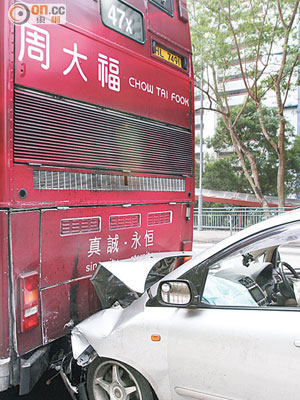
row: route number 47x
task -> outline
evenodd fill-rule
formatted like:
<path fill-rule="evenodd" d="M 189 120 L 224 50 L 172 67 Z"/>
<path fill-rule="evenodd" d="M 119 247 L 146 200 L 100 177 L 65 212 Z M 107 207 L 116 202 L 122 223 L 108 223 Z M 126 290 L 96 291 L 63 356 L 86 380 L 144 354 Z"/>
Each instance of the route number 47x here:
<path fill-rule="evenodd" d="M 132 35 L 133 34 L 132 29 L 132 20 L 126 17 L 126 12 L 112 5 L 108 13 L 108 17 L 112 22 L 113 26 L 117 27 L 122 31 Z"/>

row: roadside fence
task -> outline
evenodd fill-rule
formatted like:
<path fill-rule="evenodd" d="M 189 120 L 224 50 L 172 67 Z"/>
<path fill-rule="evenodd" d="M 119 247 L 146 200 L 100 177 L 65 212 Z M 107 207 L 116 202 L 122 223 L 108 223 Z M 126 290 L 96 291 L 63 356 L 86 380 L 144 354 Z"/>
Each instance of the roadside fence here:
<path fill-rule="evenodd" d="M 283 208 L 266 208 L 236 207 L 234 208 L 203 208 L 202 217 L 202 221 L 199 222 L 203 230 L 230 230 L 231 233 L 241 230 L 258 222 L 290 210 L 294 208 L 285 207 Z M 194 221 L 193 219 L 194 229 L 198 229 L 198 210 L 194 210 Z"/>

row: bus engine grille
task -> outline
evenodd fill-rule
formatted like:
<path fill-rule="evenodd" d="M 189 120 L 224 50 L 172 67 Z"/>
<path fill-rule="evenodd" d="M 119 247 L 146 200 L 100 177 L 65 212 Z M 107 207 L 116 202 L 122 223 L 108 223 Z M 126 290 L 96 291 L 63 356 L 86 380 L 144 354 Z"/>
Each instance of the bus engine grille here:
<path fill-rule="evenodd" d="M 21 163 L 37 163 L 47 165 L 91 168 L 123 171 L 124 170 L 153 173 L 192 176 L 192 136 L 190 131 L 164 124 L 125 115 L 109 110 L 105 110 L 98 107 L 38 93 L 19 90 L 15 90 L 14 109 L 15 116 L 14 137 L 14 161 Z"/>
<path fill-rule="evenodd" d="M 40 170 L 33 170 L 33 183 L 34 189 L 43 190 L 73 190 L 114 191 L 150 191 L 185 192 L 185 180 L 180 178 L 145 177 L 141 176 L 130 176 L 126 177 L 121 175 L 94 173 L 88 173 L 61 171 Z"/>

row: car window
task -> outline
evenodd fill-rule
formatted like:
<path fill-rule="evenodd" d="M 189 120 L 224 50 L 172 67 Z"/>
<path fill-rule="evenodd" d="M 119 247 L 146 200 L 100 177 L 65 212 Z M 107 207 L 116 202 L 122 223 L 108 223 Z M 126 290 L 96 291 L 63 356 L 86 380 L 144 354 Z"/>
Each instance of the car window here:
<path fill-rule="evenodd" d="M 243 307 L 293 307 L 300 310 L 300 250 L 300 228 L 298 224 L 291 224 L 286 226 L 262 232 L 235 245 L 231 252 L 227 249 L 221 253 L 187 271 L 180 278 L 190 280 L 201 298 L 201 305 Z M 206 281 L 203 283 L 203 270 L 207 271 Z"/>
<path fill-rule="evenodd" d="M 209 267 L 202 297 L 202 303 L 217 306 L 248 306 L 257 307 L 264 304 L 265 296 L 262 290 L 254 280 L 251 275 L 257 268 L 261 269 L 267 267 L 266 263 L 261 264 L 255 260 L 253 256 L 248 253 L 244 256 L 238 255 L 220 260 Z M 198 278 L 196 273 L 191 273 L 183 278 L 188 278 L 199 292 L 200 287 Z M 270 280 L 272 278 L 270 273 Z"/>

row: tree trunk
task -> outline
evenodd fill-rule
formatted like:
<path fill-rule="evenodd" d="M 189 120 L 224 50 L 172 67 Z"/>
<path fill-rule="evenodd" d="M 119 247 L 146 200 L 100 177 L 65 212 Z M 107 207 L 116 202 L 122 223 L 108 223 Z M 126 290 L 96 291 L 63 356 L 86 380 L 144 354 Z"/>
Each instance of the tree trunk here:
<path fill-rule="evenodd" d="M 255 158 L 240 140 L 231 122 L 231 117 L 230 112 L 227 117 L 223 114 L 223 120 L 229 131 L 232 143 L 240 161 L 244 174 L 248 181 L 258 201 L 263 208 L 268 208 L 268 203 L 265 197 L 262 192 L 256 162 Z M 244 157 L 249 161 L 250 167 L 251 172 L 249 171 L 245 162 Z"/>
<path fill-rule="evenodd" d="M 282 114 L 280 124 L 280 129 L 278 141 L 279 154 L 278 157 L 279 162 L 278 166 L 277 177 L 277 183 L 278 203 L 278 207 L 285 207 L 285 185 L 284 187 L 285 181 L 286 159 L 284 142 L 285 134 L 285 127 L 286 123 L 284 118 Z"/>

